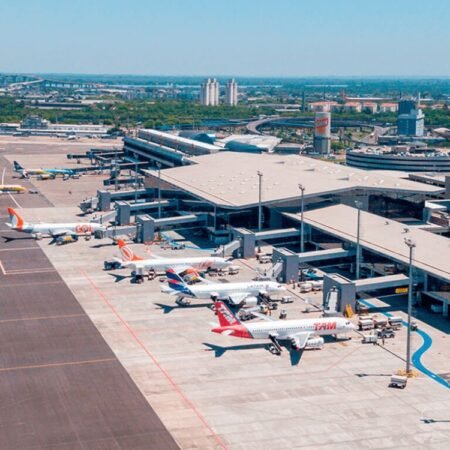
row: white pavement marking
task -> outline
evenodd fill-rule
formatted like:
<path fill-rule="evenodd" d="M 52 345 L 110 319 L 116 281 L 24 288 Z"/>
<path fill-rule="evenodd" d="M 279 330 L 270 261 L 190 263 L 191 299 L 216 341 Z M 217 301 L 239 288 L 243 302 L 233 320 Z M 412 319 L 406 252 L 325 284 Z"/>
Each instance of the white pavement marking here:
<path fill-rule="evenodd" d="M 22 248 L 16 248 L 4 249 L 0 249 L 0 252 L 14 251 L 33 250 L 37 250 L 41 248 L 39 247 L 26 247 Z"/>
<path fill-rule="evenodd" d="M 22 207 L 13 196 L 10 192 L 9 194 L 8 194 L 11 199 L 12 201 L 13 199 L 13 201 L 19 209 L 22 209 Z"/>
<path fill-rule="evenodd" d="M 2 176 L 1 184 L 4 184 L 4 179 L 6 171 L 6 167 L 3 169 Z"/>
<path fill-rule="evenodd" d="M 52 267 L 45 268 L 27 269 L 13 269 L 6 271 L 3 265 L 1 259 L 0 262 L 0 271 L 4 276 L 11 275 L 33 274 L 38 273 L 47 273 L 56 271 L 57 270 Z"/>

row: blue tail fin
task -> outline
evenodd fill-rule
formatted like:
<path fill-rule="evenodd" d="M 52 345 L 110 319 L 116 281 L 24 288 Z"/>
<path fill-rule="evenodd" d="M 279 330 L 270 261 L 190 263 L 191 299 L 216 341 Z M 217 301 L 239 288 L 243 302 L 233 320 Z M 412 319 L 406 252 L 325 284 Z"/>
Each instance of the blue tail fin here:
<path fill-rule="evenodd" d="M 168 269 L 167 271 L 166 269 L 166 275 L 168 282 L 169 287 L 174 290 L 181 293 L 186 295 L 190 295 L 195 296 L 192 292 L 188 287 L 182 278 L 172 269 Z"/>
<path fill-rule="evenodd" d="M 24 169 L 17 161 L 15 161 L 13 162 L 15 170 L 16 171 L 20 171 Z"/>

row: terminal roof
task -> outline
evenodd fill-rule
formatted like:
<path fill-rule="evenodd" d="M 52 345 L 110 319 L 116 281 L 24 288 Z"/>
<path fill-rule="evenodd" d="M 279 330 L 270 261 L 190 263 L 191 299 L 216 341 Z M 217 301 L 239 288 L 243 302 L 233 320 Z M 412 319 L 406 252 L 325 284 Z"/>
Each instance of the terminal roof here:
<path fill-rule="evenodd" d="M 363 170 L 297 155 L 287 156 L 228 152 L 224 151 L 213 155 L 200 156 L 192 159 L 197 164 L 169 169 L 161 171 L 161 179 L 170 184 L 197 197 L 205 200 L 220 207 L 240 208 L 258 205 L 259 196 L 258 171 L 262 172 L 262 203 L 268 204 L 300 198 L 299 182 L 305 187 L 305 197 L 310 197 L 347 191 L 358 188 L 374 191 L 390 191 L 402 193 L 438 193 L 444 190 L 438 187 L 393 177 L 388 175 L 380 175 Z M 148 175 L 154 175 L 154 171 L 148 171 Z"/>
<path fill-rule="evenodd" d="M 405 242 L 405 238 L 411 239 L 415 244 L 413 259 L 414 266 L 436 277 L 450 282 L 450 239 L 415 227 L 407 227 L 405 224 L 363 211 L 361 211 L 360 227 L 361 235 L 360 241 L 362 247 L 406 265 L 409 260 L 409 249 Z M 304 213 L 305 223 L 315 228 L 349 242 L 356 243 L 357 227 L 357 209 L 344 205 L 336 205 L 306 212 Z M 301 216 L 295 214 L 284 214 L 299 221 Z"/>

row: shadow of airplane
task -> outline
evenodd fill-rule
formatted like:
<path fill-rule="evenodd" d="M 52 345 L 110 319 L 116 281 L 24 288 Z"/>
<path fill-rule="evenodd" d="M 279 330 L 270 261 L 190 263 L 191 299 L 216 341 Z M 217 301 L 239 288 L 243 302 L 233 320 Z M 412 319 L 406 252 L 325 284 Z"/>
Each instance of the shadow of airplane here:
<path fill-rule="evenodd" d="M 35 240 L 34 238 L 30 236 L 18 237 L 14 237 L 0 236 L 4 239 L 4 243 L 7 243 L 18 240 Z"/>
<path fill-rule="evenodd" d="M 289 350 L 290 359 L 292 367 L 293 366 L 297 366 L 300 362 L 302 358 L 304 351 L 305 350 L 295 350 L 291 348 Z"/>
<path fill-rule="evenodd" d="M 131 280 L 132 276 L 130 275 L 121 275 L 110 273 L 107 274 L 115 278 L 115 283 L 118 283 L 124 280 L 125 279 L 130 278 Z"/>
<path fill-rule="evenodd" d="M 101 243 L 90 246 L 90 248 L 98 248 L 109 247 L 113 246 L 116 247 L 116 244 L 112 241 L 108 243 Z"/>
<path fill-rule="evenodd" d="M 204 351 L 214 351 L 215 357 L 218 358 L 228 351 L 248 350 L 257 349 L 264 349 L 268 351 L 269 344 L 265 343 L 250 344 L 242 345 L 228 346 L 226 347 L 213 344 L 205 343 L 204 341 L 203 345 L 209 348 Z"/>
<path fill-rule="evenodd" d="M 366 377 L 391 377 L 392 375 L 392 374 L 374 373 L 357 373 L 354 375 L 361 378 Z"/>
<path fill-rule="evenodd" d="M 154 305 L 158 306 L 160 308 L 157 308 L 163 310 L 164 314 L 167 314 L 177 309 L 192 309 L 208 307 L 210 308 L 213 304 L 211 303 L 205 303 L 186 305 L 181 306 L 179 305 L 170 305 L 158 303 L 154 303 Z"/>
<path fill-rule="evenodd" d="M 215 357 L 218 358 L 228 351 L 252 350 L 253 349 L 264 349 L 268 352 L 271 345 L 267 343 L 262 343 L 250 344 L 231 346 L 226 347 L 213 344 L 205 343 L 204 341 L 203 345 L 209 348 L 204 351 L 214 351 Z M 298 351 L 283 345 L 289 351 L 291 365 L 294 366 L 298 365 L 303 355 L 303 351 Z"/>
<path fill-rule="evenodd" d="M 450 423 L 450 420 L 443 420 L 427 418 L 422 418 L 424 419 L 419 419 L 425 424 L 442 423 Z"/>

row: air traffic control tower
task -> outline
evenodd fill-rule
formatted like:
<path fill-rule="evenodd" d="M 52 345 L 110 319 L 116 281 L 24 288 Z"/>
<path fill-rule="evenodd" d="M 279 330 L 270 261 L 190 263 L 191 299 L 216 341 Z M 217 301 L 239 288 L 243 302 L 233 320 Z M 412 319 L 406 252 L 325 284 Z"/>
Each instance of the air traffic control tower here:
<path fill-rule="evenodd" d="M 315 116 L 314 131 L 314 152 L 321 154 L 329 154 L 331 147 L 331 116 L 330 112 L 317 112 Z"/>

